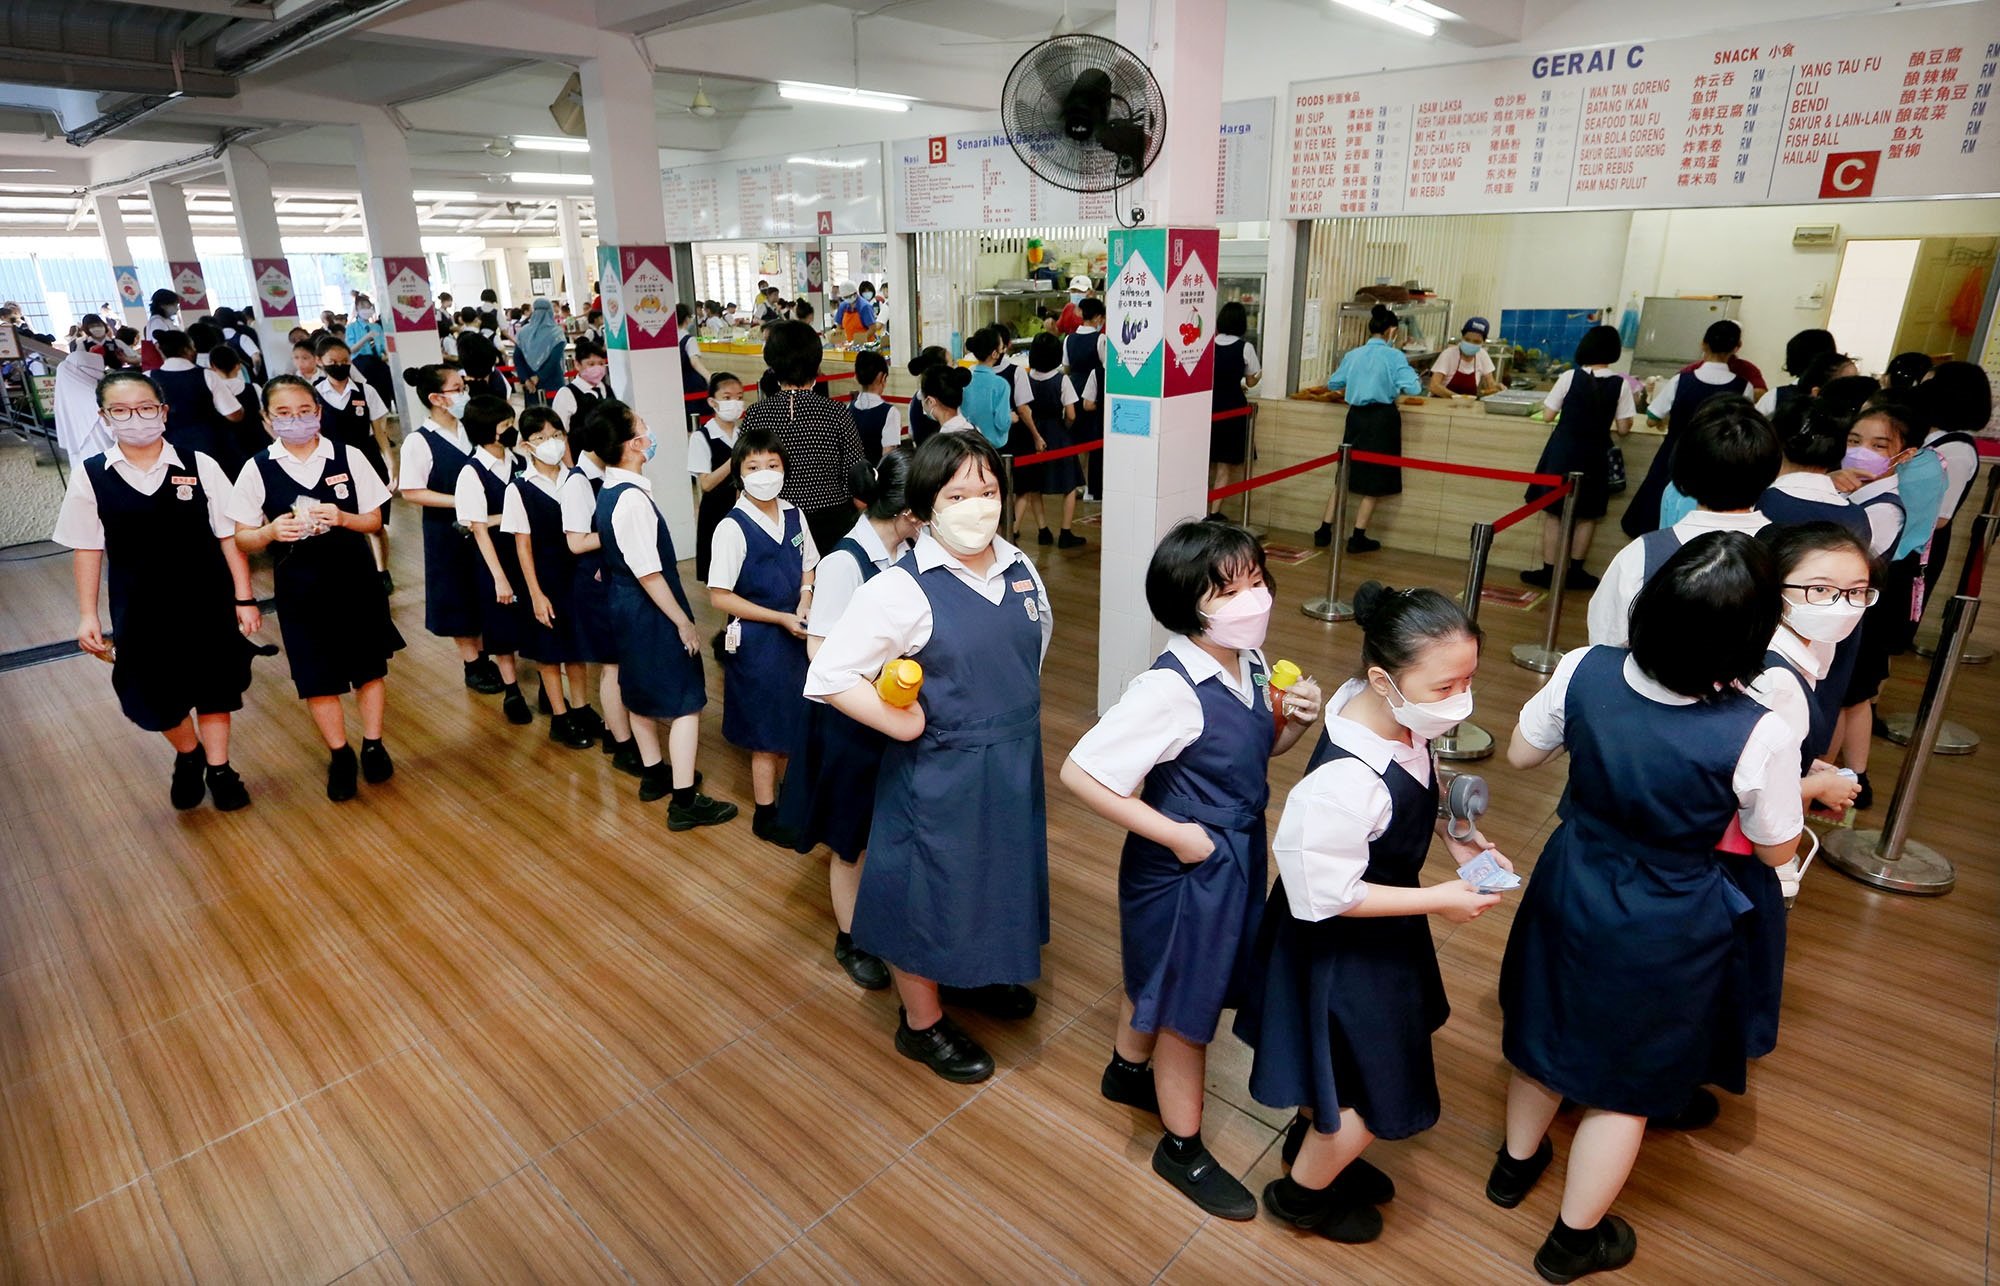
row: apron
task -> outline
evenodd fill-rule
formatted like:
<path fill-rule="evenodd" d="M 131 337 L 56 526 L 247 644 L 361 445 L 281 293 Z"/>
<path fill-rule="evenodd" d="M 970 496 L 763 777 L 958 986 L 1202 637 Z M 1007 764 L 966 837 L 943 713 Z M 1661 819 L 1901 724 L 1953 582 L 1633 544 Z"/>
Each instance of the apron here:
<path fill-rule="evenodd" d="M 1262 663 L 1251 663 L 1253 701 L 1247 707 L 1219 674 L 1195 684 L 1180 661 L 1169 652 L 1151 668 L 1173 672 L 1192 687 L 1203 714 L 1203 733 L 1176 757 L 1149 770 L 1139 797 L 1173 821 L 1199 823 L 1215 843 L 1214 853 L 1196 865 L 1183 864 L 1166 846 L 1129 832 L 1123 847 L 1118 882 L 1124 988 L 1134 1007 L 1133 1027 L 1146 1033 L 1166 1028 L 1197 1045 L 1212 1041 L 1222 1008 L 1239 1005 L 1261 919 L 1267 875 L 1267 840 L 1264 813 L 1269 798 L 1268 769 L 1273 740 L 1272 697 Z"/>
<path fill-rule="evenodd" d="M 661 611 L 635 577 L 617 543 L 612 517 L 618 498 L 636 484 L 624 483 L 599 491 L 597 525 L 603 541 L 604 572 L 609 584 L 610 617 L 619 668 L 618 677 L 622 701 L 632 714 L 664 721 L 700 712 L 706 700 L 701 659 L 687 652 L 672 621 Z M 683 612 L 692 615 L 678 575 L 676 558 L 667 524 L 648 499 L 656 520 L 655 538 L 663 574 L 673 597 Z"/>
<path fill-rule="evenodd" d="M 530 546 L 536 581 L 552 606 L 554 626 L 544 626 L 535 618 L 529 601 L 519 651 L 530 659 L 544 665 L 575 664 L 584 659 L 578 640 L 574 604 L 578 557 L 569 553 L 559 499 L 536 485 L 523 472 L 511 484 L 518 493 L 530 527 Z M 504 533 L 495 538 L 513 546 L 514 535 Z M 526 595 L 526 584 L 516 582 L 519 593 Z"/>
<path fill-rule="evenodd" d="M 1349 447 L 1383 454 L 1400 455 L 1402 448 L 1400 409 L 1392 403 L 1349 404 L 1346 415 L 1344 441 Z M 1361 496 L 1386 496 L 1400 494 L 1402 487 L 1401 467 L 1362 462 L 1348 464 L 1348 487 L 1350 494 Z"/>
<path fill-rule="evenodd" d="M 446 637 L 477 637 L 482 627 L 477 566 L 482 561 L 468 531 L 457 523 L 453 506 L 421 508 L 425 580 L 425 628 L 430 634 Z M 427 490 L 452 496 L 459 474 L 472 458 L 427 423 L 417 431 L 428 443 L 432 463 L 424 485 Z"/>
<path fill-rule="evenodd" d="M 852 922 L 855 945 L 916 976 L 959 987 L 1028 982 L 1040 976 L 1040 948 L 1048 941 L 1049 901 L 1040 706 L 1040 628 L 1033 580 L 1024 559 L 1007 568 L 1002 601 L 992 604 L 944 565 L 919 573 L 912 553 L 898 563 L 928 600 L 933 614 L 933 636 L 918 658 L 927 673 L 920 697 L 928 723 L 915 742 L 889 741 L 877 785 L 870 847 Z"/>
<path fill-rule="evenodd" d="M 475 569 L 481 612 L 482 648 L 486 653 L 497 656 L 515 653 L 527 635 L 527 626 L 534 623 L 527 595 L 527 587 L 513 536 L 499 531 L 506 492 L 511 483 L 514 469 L 512 454 L 504 459 L 510 476 L 505 481 L 477 459 L 470 463 L 484 491 L 489 518 L 488 532 L 503 573 L 515 596 L 513 602 L 503 605 L 497 601 L 495 580 L 484 556 L 476 556 Z M 479 549 L 473 541 L 475 556 Z"/>
<path fill-rule="evenodd" d="M 868 847 L 877 782 L 887 738 L 824 702 L 808 702 L 797 748 L 792 752 L 779 802 L 781 823 L 797 835 L 796 850 L 808 854 L 822 842 L 843 862 L 857 862 Z M 864 585 L 880 571 L 862 547 L 850 536 L 835 546 L 828 558 L 844 554 L 855 560 Z"/>
<path fill-rule="evenodd" d="M 798 742 L 804 716 L 807 661 L 804 643 L 775 623 L 741 620 L 738 650 L 722 654 L 725 685 L 723 732 L 729 743 L 750 751 L 789 753 Z M 741 529 L 747 549 L 733 591 L 757 606 L 786 613 L 797 610 L 803 577 L 803 517 L 795 506 L 782 510 L 783 541 L 774 540 L 752 516 L 733 508 L 728 519 Z"/>

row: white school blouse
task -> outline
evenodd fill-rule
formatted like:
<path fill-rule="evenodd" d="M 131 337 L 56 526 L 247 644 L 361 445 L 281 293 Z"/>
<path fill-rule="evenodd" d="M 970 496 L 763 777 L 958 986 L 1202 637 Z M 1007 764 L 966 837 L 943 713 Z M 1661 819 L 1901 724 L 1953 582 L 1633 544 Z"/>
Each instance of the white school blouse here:
<path fill-rule="evenodd" d="M 1187 680 L 1169 670 L 1151 667 L 1134 678 L 1111 709 L 1080 739 L 1068 757 L 1102 786 L 1127 798 L 1136 793 L 1153 767 L 1174 760 L 1201 736 L 1205 726 L 1201 702 L 1193 686 L 1219 675 L 1230 693 L 1248 709 L 1259 699 L 1251 677 L 1251 662 L 1262 663 L 1262 652 L 1240 649 L 1235 670 L 1228 670 L 1186 636 L 1174 636 L 1162 654 L 1174 656 L 1187 671 Z"/>
<path fill-rule="evenodd" d="M 841 556 L 844 552 L 837 547 L 827 553 L 816 566 L 813 601 L 810 607 L 807 631 L 809 635 L 825 638 L 845 613 L 855 594 L 864 583 L 861 567 L 851 555 Z M 872 523 L 864 515 L 846 536 L 861 547 L 878 573 L 886 570 L 909 549 L 908 543 L 899 543 L 893 552 L 885 548 Z"/>
<path fill-rule="evenodd" d="M 1810 731 L 1810 702 L 1813 688 L 1803 689 L 1793 675 L 1781 667 L 1772 666 L 1759 675 L 1746 690 L 1760 704 L 1783 717 L 1802 747 Z M 1807 641 L 1781 624 L 1769 646 L 1816 685 L 1827 677 L 1834 655 L 1836 645 Z"/>
<path fill-rule="evenodd" d="M 652 496 L 652 481 L 639 473 L 614 467 L 605 471 L 603 485 L 608 490 L 622 483 L 633 483 L 633 487 L 617 497 L 612 513 L 612 535 L 632 575 L 637 578 L 662 571 L 657 535 L 659 510 Z"/>
<path fill-rule="evenodd" d="M 234 486 L 229 507 L 230 518 L 243 526 L 259 527 L 267 521 L 264 511 L 266 488 L 257 463 L 257 456 L 244 465 Z M 285 473 L 302 486 L 316 486 L 333 452 L 330 440 L 322 435 L 315 439 L 311 450 L 304 459 L 296 458 L 282 442 L 275 442 L 260 455 L 273 459 Z M 386 483 L 358 451 L 348 450 L 347 455 L 349 474 L 348 482 L 353 488 L 357 512 L 365 515 L 389 502 L 390 494 Z"/>
<path fill-rule="evenodd" d="M 1857 503 L 1838 489 L 1827 474 L 1800 471 L 1780 475 L 1772 484 L 1772 489 L 1797 498 L 1827 505 L 1847 505 Z M 1902 524 L 1900 512 L 1893 506 L 1876 506 L 1863 511 L 1870 525 L 1870 550 L 1878 556 L 1886 554 L 1899 538 Z"/>
<path fill-rule="evenodd" d="M 1628 642 L 1631 605 L 1644 584 L 1645 559 L 1641 540 L 1633 540 L 1615 555 L 1587 607 L 1588 638 L 1592 644 L 1622 647 Z M 1708 531 L 1739 531 L 1754 534 L 1769 524 L 1769 519 L 1756 510 L 1740 513 L 1722 513 L 1697 509 L 1672 527 L 1682 545 Z"/>
<path fill-rule="evenodd" d="M 592 479 L 601 480 L 606 474 L 592 455 L 586 453 L 577 460 L 581 473 L 567 473 L 559 487 L 558 494 L 562 508 L 563 531 L 586 536 L 593 531 L 598 494 L 591 485 Z"/>
<path fill-rule="evenodd" d="M 427 489 L 432 463 L 432 455 L 428 440 L 420 430 L 427 428 L 435 431 L 468 455 L 475 451 L 462 425 L 448 428 L 434 419 L 427 419 L 418 429 L 405 434 L 401 441 L 398 471 L 399 489 L 405 491 Z"/>
<path fill-rule="evenodd" d="M 475 448 L 471 460 L 461 471 L 456 480 L 453 494 L 455 518 L 461 524 L 487 523 L 493 518 L 482 481 L 474 469 L 483 468 L 501 480 L 504 485 L 511 480 L 508 452 L 496 457 L 483 448 Z"/>
<path fill-rule="evenodd" d="M 882 427 L 881 446 L 885 452 L 894 449 L 902 440 L 905 434 L 900 406 L 891 403 Z M 853 411 L 870 410 L 888 400 L 879 394 L 864 391 L 856 395 L 852 405 Z"/>
<path fill-rule="evenodd" d="M 532 527 L 525 503 L 516 487 L 509 486 L 504 494 L 500 527 L 502 533 L 517 535 L 532 535 Z M 535 465 L 531 464 L 517 476 L 560 503 L 560 474 L 556 480 L 543 475 Z"/>
<path fill-rule="evenodd" d="M 50 540 L 75 550 L 104 550 L 105 534 L 94 487 L 85 468 L 73 467 Z M 166 442 L 152 467 L 144 471 L 125 458 L 120 446 L 114 443 L 103 455 L 110 470 L 143 496 L 156 494 L 172 473 L 189 473 L 174 445 Z M 237 527 L 229 512 L 232 484 L 221 466 L 205 453 L 193 452 L 193 471 L 205 493 L 210 529 L 219 538 L 232 537 Z"/>
<path fill-rule="evenodd" d="M 712 536 L 710 573 L 707 583 L 710 588 L 733 591 L 747 557 L 747 542 L 741 529 L 735 522 L 721 521 Z M 779 517 L 775 520 L 769 518 L 746 497 L 739 497 L 731 510 L 743 512 L 774 540 L 782 542 L 784 538 L 784 513 L 795 508 L 791 503 L 779 500 Z M 810 528 L 801 520 L 800 530 L 802 538 L 803 572 L 813 572 L 819 561 L 819 554 L 814 544 Z"/>

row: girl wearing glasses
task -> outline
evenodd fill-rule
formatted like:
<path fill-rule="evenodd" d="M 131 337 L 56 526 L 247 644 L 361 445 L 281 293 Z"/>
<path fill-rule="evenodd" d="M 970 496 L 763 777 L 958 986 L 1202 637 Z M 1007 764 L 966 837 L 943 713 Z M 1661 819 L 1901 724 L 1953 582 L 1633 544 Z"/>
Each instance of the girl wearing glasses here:
<path fill-rule="evenodd" d="M 262 627 L 245 557 L 232 540 L 236 528 L 226 512 L 231 483 L 219 464 L 206 454 L 178 451 L 164 439 L 167 409 L 155 381 L 136 371 L 114 371 L 97 386 L 99 414 L 114 443 L 73 472 L 51 539 L 71 548 L 79 612 L 77 639 L 83 650 L 112 662 L 112 681 L 124 715 L 142 729 L 162 733 L 175 751 L 169 798 L 175 809 L 192 809 L 208 794 L 221 811 L 247 806 L 248 792 L 228 761 L 231 720 L 249 683 L 250 648 L 243 637 Z M 108 559 L 112 637 L 106 638 L 98 608 L 98 586 Z"/>

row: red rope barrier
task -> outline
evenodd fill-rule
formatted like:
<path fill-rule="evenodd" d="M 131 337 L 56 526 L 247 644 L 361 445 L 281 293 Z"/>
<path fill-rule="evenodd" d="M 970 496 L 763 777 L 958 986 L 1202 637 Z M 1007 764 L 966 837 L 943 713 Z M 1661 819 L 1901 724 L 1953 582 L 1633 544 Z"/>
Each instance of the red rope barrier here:
<path fill-rule="evenodd" d="M 1105 443 L 1100 439 L 1085 442 L 1066 447 L 1028 454 L 1013 458 L 1012 465 L 1017 468 L 1027 465 L 1044 463 L 1101 449 Z"/>
<path fill-rule="evenodd" d="M 1211 415 L 1211 422 L 1220 422 L 1237 418 L 1244 418 L 1253 414 L 1255 408 L 1250 406 L 1239 408 Z"/>
<path fill-rule="evenodd" d="M 1524 505 L 1494 521 L 1492 525 L 1496 535 L 1535 513 L 1548 508 L 1564 499 L 1573 489 L 1566 479 L 1561 485 L 1539 498 Z"/>
<path fill-rule="evenodd" d="M 1560 475 L 1531 473 L 1494 469 L 1376 453 L 1364 450 L 1352 450 L 1349 459 L 1354 462 L 1403 467 L 1427 471 L 1539 486 L 1559 486 L 1566 480 Z"/>
<path fill-rule="evenodd" d="M 1208 500 L 1212 502 L 1276 483 L 1325 466 L 1338 459 L 1338 453 L 1333 453 L 1258 477 L 1231 484 L 1212 490 L 1208 494 Z"/>

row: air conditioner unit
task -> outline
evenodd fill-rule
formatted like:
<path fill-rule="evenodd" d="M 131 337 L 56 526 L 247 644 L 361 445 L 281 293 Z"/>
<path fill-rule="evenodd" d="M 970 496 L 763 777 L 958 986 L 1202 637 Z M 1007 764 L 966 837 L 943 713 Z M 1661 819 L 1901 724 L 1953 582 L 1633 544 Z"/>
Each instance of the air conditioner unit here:
<path fill-rule="evenodd" d="M 1815 224 L 1795 226 L 1792 243 L 1795 247 L 1808 248 L 1819 248 L 1832 247 L 1838 243 L 1839 224 Z"/>

